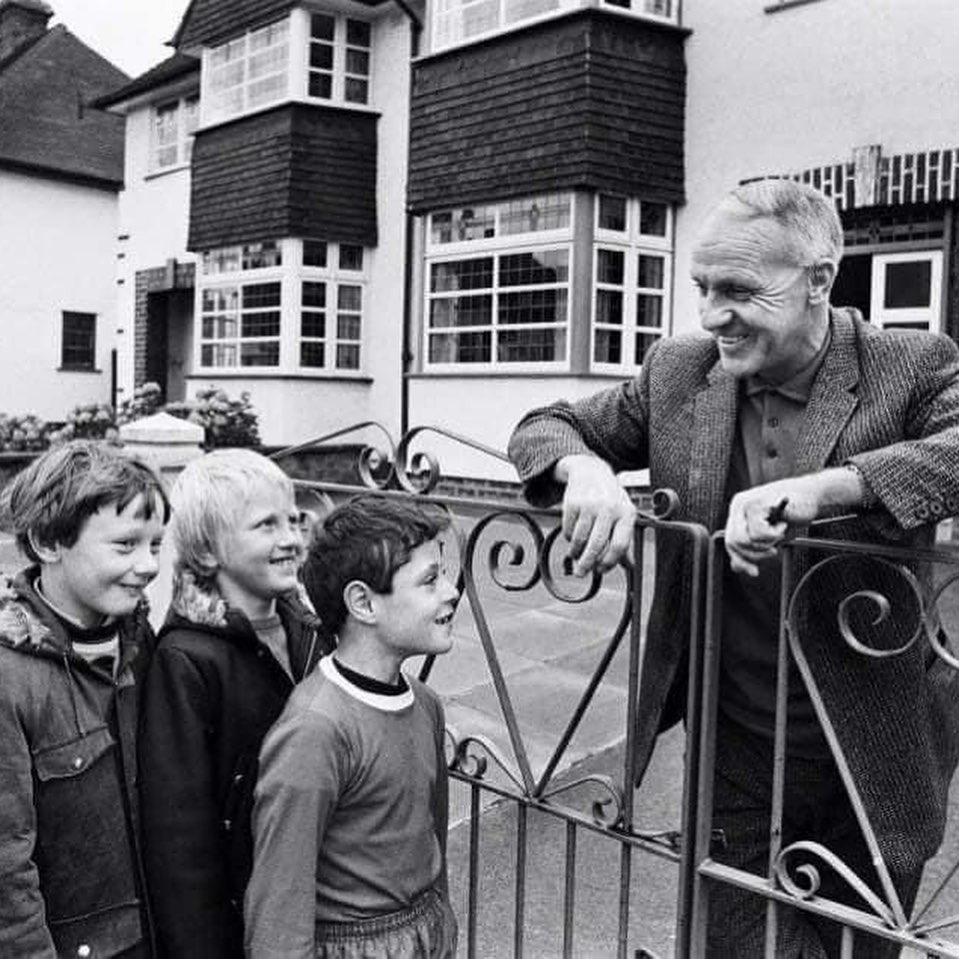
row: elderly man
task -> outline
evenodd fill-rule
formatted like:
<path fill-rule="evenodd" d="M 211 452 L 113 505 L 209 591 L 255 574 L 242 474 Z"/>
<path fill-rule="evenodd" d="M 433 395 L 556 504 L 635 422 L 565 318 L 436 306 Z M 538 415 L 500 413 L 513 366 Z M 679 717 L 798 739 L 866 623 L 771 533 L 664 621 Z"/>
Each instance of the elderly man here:
<path fill-rule="evenodd" d="M 946 337 L 878 331 L 853 311 L 830 308 L 829 295 L 842 252 L 842 228 L 832 202 L 808 187 L 780 179 L 749 184 L 726 196 L 706 220 L 694 249 L 692 267 L 704 336 L 663 339 L 647 353 L 639 378 L 574 404 L 562 402 L 529 413 L 514 432 L 509 451 L 533 504 L 563 503 L 563 527 L 580 573 L 616 564 L 630 542 L 635 511 L 614 473 L 649 467 L 653 486 L 673 488 L 681 498 L 682 518 L 724 531 L 728 563 L 724 577 L 714 822 L 726 838 L 717 859 L 763 874 L 768 867 L 780 571 L 776 550 L 790 529 L 835 513 L 859 513 L 850 524 L 830 524 L 825 535 L 919 545 L 931 543 L 934 521 L 959 511 L 959 349 Z M 844 643 L 836 628 L 836 595 L 819 597 L 804 617 L 803 649 L 879 840 L 880 849 L 907 910 L 912 907 L 924 863 L 941 843 L 947 790 L 959 750 L 959 679 L 923 642 L 896 656 L 868 660 Z M 787 755 L 783 845 L 802 839 L 820 840 L 877 889 L 876 874 L 805 685 L 792 669 L 787 706 Z M 688 568 L 681 545 L 662 536 L 640 693 L 636 767 L 643 775 L 658 731 L 681 719 L 689 607 Z M 762 954 L 765 908 L 757 897 L 717 887 L 710 903 L 709 955 L 738 957 Z M 776 955 L 838 955 L 839 927 L 793 910 L 781 917 Z M 877 585 L 863 560 L 832 588 L 833 592 Z M 836 877 L 825 870 L 822 894 L 862 905 Z M 856 956 L 895 954 L 876 937 L 859 936 Z M 902 644 L 916 626 L 899 615 L 883 642 Z"/>

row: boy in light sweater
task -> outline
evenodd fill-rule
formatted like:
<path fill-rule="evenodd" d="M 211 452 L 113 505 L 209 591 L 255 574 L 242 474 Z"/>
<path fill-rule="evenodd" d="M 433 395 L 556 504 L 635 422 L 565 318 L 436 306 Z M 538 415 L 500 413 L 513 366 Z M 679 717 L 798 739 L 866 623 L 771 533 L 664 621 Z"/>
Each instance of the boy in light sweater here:
<path fill-rule="evenodd" d="M 456 923 L 448 902 L 445 853 L 448 802 L 443 709 L 435 692 L 400 670 L 408 656 L 445 653 L 451 646 L 451 625 L 458 593 L 443 571 L 440 536 L 449 519 L 421 506 L 369 494 L 332 511 L 317 530 L 302 575 L 307 591 L 325 625 L 339 634 L 336 652 L 299 686 L 263 743 L 254 812 L 254 867 L 245 902 L 247 953 L 255 959 L 379 956 L 400 959 L 452 957 L 456 952 Z"/>

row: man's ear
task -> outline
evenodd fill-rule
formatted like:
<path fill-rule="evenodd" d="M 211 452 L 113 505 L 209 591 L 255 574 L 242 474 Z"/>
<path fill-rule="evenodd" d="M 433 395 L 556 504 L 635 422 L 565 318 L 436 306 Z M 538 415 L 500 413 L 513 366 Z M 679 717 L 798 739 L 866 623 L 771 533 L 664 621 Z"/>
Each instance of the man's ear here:
<path fill-rule="evenodd" d="M 374 625 L 377 617 L 372 589 L 365 582 L 358 580 L 352 580 L 343 589 L 343 600 L 348 614 L 365 625 Z"/>
<path fill-rule="evenodd" d="M 32 530 L 27 533 L 29 544 L 41 563 L 48 564 L 55 563 L 59 561 L 61 557 L 61 545 L 58 543 L 49 544 L 40 542 Z"/>
<path fill-rule="evenodd" d="M 821 261 L 808 268 L 809 284 L 809 301 L 811 305 L 817 305 L 828 302 L 829 294 L 837 274 L 837 265 L 830 261 Z"/>

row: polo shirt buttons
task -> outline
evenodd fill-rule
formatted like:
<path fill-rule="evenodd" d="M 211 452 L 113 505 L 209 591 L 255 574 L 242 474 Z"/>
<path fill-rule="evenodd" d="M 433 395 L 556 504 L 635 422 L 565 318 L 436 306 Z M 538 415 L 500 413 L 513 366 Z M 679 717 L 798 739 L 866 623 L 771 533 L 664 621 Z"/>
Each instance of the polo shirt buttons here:
<path fill-rule="evenodd" d="M 92 951 L 91 947 L 87 944 L 81 944 L 77 950 L 77 956 L 81 959 L 87 959 L 92 955 Z"/>
<path fill-rule="evenodd" d="M 72 762 L 72 767 L 76 770 L 81 770 L 84 764 L 84 758 L 77 756 Z"/>
<path fill-rule="evenodd" d="M 771 459 L 777 458 L 779 454 L 777 448 L 770 446 L 766 448 L 766 456 Z"/>
<path fill-rule="evenodd" d="M 772 428 L 776 428 L 780 425 L 780 421 L 778 417 L 772 416 L 767 421 L 767 425 Z"/>

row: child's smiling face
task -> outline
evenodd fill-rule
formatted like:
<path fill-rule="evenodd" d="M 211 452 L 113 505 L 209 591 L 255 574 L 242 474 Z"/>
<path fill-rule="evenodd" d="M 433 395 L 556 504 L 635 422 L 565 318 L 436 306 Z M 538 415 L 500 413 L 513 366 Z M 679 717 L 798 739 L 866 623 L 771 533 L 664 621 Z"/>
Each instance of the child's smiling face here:
<path fill-rule="evenodd" d="M 391 592 L 387 594 L 373 593 L 381 639 L 400 659 L 419 654 L 440 654 L 448 651 L 452 644 L 451 636 L 452 622 L 458 591 L 443 570 L 440 540 L 434 539 L 421 544 L 412 551 L 407 562 L 397 569 L 393 576 Z"/>
<path fill-rule="evenodd" d="M 74 544 L 68 547 L 58 544 L 38 547 L 42 565 L 40 584 L 44 595 L 61 611 L 84 626 L 98 625 L 107 617 L 118 617 L 131 613 L 141 600 L 145 587 L 157 576 L 159 551 L 163 532 L 163 509 L 159 502 L 152 503 L 152 510 L 147 510 L 144 495 L 140 493 L 121 511 L 114 502 L 105 504 L 85 521 Z"/>
<path fill-rule="evenodd" d="M 237 513 L 236 523 L 220 544 L 217 560 L 216 582 L 221 594 L 228 604 L 243 611 L 251 618 L 262 618 L 270 613 L 276 598 L 296 588 L 299 557 L 302 546 L 298 512 L 292 494 L 279 487 L 264 481 L 256 486 Z"/>

